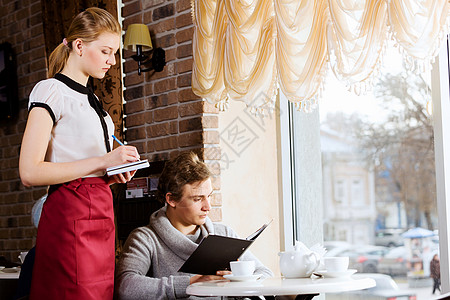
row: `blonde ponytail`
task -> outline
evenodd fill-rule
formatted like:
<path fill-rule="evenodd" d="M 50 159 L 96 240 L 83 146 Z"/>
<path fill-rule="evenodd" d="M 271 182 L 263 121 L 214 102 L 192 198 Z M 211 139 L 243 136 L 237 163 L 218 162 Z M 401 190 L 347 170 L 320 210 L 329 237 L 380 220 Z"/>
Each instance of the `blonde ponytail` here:
<path fill-rule="evenodd" d="M 55 77 L 54 76 L 54 75 L 62 71 L 68 59 L 71 50 L 68 45 L 62 43 L 56 47 L 52 52 L 49 57 L 49 69 L 48 74 L 49 78 Z"/>

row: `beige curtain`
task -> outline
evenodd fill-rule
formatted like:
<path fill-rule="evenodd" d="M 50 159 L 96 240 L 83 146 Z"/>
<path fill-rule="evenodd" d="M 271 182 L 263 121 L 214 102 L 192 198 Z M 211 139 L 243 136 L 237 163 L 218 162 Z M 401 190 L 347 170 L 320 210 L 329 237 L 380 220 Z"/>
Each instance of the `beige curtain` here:
<path fill-rule="evenodd" d="M 194 61 L 192 79 L 193 92 L 223 110 L 227 108 L 230 99 L 243 101 L 256 113 L 272 110 L 278 88 L 302 110 L 309 111 L 314 108 L 320 96 L 326 74 L 329 69 L 357 95 L 370 87 L 382 60 L 387 40 L 392 38 L 401 51 L 410 69 L 420 73 L 429 69 L 442 41 L 448 32 L 449 4 L 446 0 L 254 0 L 192 0 L 192 11 L 194 26 L 193 49 Z"/>

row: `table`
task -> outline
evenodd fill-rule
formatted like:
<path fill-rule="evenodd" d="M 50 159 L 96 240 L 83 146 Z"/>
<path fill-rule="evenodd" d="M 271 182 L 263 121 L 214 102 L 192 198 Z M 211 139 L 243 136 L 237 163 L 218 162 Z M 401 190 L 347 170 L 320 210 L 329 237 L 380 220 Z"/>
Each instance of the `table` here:
<path fill-rule="evenodd" d="M 376 285 L 374 280 L 370 278 L 356 279 L 349 277 L 343 278 L 270 278 L 249 282 L 232 282 L 225 280 L 212 281 L 195 283 L 188 286 L 187 290 L 187 294 L 197 296 L 273 296 L 300 295 L 295 299 L 311 299 L 315 296 L 321 293 L 334 292 L 341 292 L 365 289 Z"/>
<path fill-rule="evenodd" d="M 14 294 L 15 294 L 17 289 L 20 272 L 9 273 L 0 271 L 0 299 L 4 299 L 6 300 L 13 299 Z"/>

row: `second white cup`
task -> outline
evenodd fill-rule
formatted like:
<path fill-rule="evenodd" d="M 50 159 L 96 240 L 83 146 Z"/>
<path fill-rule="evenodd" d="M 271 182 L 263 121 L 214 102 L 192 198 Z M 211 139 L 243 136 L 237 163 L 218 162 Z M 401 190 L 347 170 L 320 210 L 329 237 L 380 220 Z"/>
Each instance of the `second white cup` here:
<path fill-rule="evenodd" d="M 326 270 L 330 272 L 343 272 L 347 270 L 349 265 L 349 258 L 348 256 L 346 257 L 324 257 L 324 265 Z"/>
<path fill-rule="evenodd" d="M 253 275 L 253 274 L 255 270 L 255 262 L 253 261 L 233 261 L 231 262 L 230 263 L 230 268 L 233 275 L 234 276 L 248 276 Z"/>

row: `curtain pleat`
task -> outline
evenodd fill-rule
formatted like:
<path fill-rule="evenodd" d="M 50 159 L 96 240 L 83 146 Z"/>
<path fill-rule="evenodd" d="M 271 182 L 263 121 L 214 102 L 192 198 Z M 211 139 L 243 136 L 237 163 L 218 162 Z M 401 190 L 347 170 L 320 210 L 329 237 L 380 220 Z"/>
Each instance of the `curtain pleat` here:
<path fill-rule="evenodd" d="M 274 100 L 278 88 L 302 110 L 309 111 L 315 107 L 320 96 L 329 67 L 338 78 L 357 94 L 367 91 L 378 72 L 388 39 L 393 38 L 402 53 L 409 68 L 418 72 L 428 71 L 449 29 L 449 4 L 447 0 L 304 0 L 225 0 L 221 1 L 201 0 L 192 0 L 194 27 L 193 48 L 194 58 L 192 85 L 194 93 L 217 106 L 222 110 L 226 109 L 230 100 L 244 101 L 255 114 L 274 109 Z"/>

